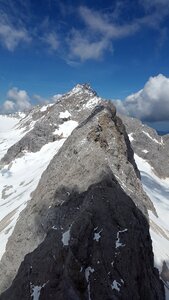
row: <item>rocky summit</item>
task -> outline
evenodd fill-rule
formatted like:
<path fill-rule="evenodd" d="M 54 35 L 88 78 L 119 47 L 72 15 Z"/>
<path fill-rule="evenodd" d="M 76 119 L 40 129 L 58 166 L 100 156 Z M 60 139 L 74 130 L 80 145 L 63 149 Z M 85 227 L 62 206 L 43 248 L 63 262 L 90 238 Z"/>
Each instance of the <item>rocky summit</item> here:
<path fill-rule="evenodd" d="M 0 300 L 51 300 L 76 300 L 140 299 L 144 300 L 165 299 L 164 284 L 167 284 L 167 277 L 163 276 L 161 281 L 158 269 L 154 267 L 154 257 L 149 227 L 150 214 L 158 219 L 158 213 L 156 207 L 143 188 L 140 173 L 136 163 L 131 145 L 131 136 L 129 132 L 129 138 L 121 118 L 117 116 L 115 107 L 112 102 L 104 100 L 97 96 L 90 86 L 85 84 L 76 86 L 72 91 L 60 97 L 55 104 L 36 108 L 16 122 L 14 130 L 17 136 L 12 145 L 8 145 L 7 139 L 3 137 L 2 144 L 1 173 L 3 186 L 2 193 L 3 218 L 0 222 L 0 238 L 4 237 L 4 245 L 1 249 L 0 276 Z M 168 269 L 166 263 L 163 273 Z"/>

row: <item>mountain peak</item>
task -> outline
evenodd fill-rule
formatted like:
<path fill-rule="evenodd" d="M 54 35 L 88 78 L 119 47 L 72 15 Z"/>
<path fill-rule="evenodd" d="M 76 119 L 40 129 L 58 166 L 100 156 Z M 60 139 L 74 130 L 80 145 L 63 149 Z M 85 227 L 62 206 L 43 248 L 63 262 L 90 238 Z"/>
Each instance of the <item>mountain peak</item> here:
<path fill-rule="evenodd" d="M 96 96 L 97 94 L 95 90 L 94 92 L 94 89 L 89 85 L 91 84 L 85 83 L 81 84 L 74 85 L 76 86 L 69 92 L 72 94 L 78 94 L 87 93 L 91 95 L 92 96 Z"/>

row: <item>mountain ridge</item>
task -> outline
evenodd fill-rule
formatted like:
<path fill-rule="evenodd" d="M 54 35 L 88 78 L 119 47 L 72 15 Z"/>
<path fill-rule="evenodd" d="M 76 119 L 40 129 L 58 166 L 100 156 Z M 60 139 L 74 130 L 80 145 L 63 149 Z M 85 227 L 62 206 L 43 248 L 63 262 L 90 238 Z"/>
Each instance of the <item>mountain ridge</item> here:
<path fill-rule="evenodd" d="M 24 146 L 18 155 L 16 150 L 18 146 L 11 146 L 12 150 L 1 162 L 2 170 L 8 166 L 8 172 L 12 169 L 15 161 L 24 160 L 34 148 L 30 144 L 32 131 L 34 132 L 38 146 L 35 150 L 34 156 L 44 149 L 44 145 L 54 145 L 60 143 L 57 154 L 51 160 L 41 178 L 36 190 L 32 194 L 31 199 L 28 203 L 26 209 L 20 215 L 20 219 L 17 223 L 7 246 L 6 253 L 2 259 L 1 268 L 8 271 L 12 267 L 16 268 L 14 274 L 27 253 L 37 248 L 39 243 L 43 242 L 45 235 L 52 226 L 56 226 L 51 221 L 53 217 L 52 209 L 48 207 L 56 200 L 56 206 L 62 206 L 66 200 L 65 192 L 57 195 L 60 199 L 57 204 L 55 192 L 57 188 L 66 187 L 66 191 L 71 194 L 71 190 L 79 191 L 77 193 L 82 193 L 87 190 L 93 184 L 97 184 L 102 176 L 112 172 L 125 194 L 130 197 L 135 204 L 137 209 L 141 209 L 147 220 L 148 220 L 147 208 L 155 216 L 157 216 L 154 206 L 143 190 L 140 181 L 140 174 L 135 163 L 132 149 L 124 126 L 120 119 L 116 114 L 114 106 L 109 102 L 102 99 L 95 94 L 82 91 L 73 94 L 70 92 L 59 99 L 58 103 L 43 111 L 44 114 L 34 126 L 21 140 L 19 146 Z M 38 136 L 40 127 L 43 133 L 50 124 L 50 122 L 55 122 L 55 127 L 50 126 L 51 130 L 39 144 L 42 135 Z M 32 209 L 34 205 L 34 211 L 40 212 L 40 216 L 32 222 Z M 11 257 L 16 264 L 16 254 L 19 258 L 17 267 L 11 266 Z M 72 121 L 76 123 L 73 131 L 67 129 Z M 26 248 L 25 243 L 31 243 L 35 246 Z M 163 299 L 162 291 L 159 283 L 159 291 L 161 290 L 161 294 L 158 299 Z M 57 132 L 56 140 L 53 140 L 53 132 Z M 17 246 L 20 239 L 24 246 Z M 18 251 L 10 246 L 13 245 L 18 247 Z M 47 217 L 45 211 L 50 211 Z M 37 207 L 38 202 L 42 207 Z M 26 144 L 30 148 L 24 148 Z M 18 225 L 22 218 L 22 224 Z M 148 247 L 151 249 L 151 241 Z M 158 278 L 158 272 L 154 277 Z M 30 226 L 30 233 L 27 231 Z M 27 238 L 24 237 L 24 230 Z M 11 252 L 15 253 L 14 258 Z M 48 204 L 43 206 L 43 202 Z M 23 248 L 25 252 L 21 254 Z M 36 227 L 37 233 L 34 232 Z M 28 120 L 31 124 L 32 120 Z M 41 120 L 43 125 L 40 125 Z M 26 143 L 24 142 L 27 136 Z M 3 271 L 4 275 L 7 272 Z"/>

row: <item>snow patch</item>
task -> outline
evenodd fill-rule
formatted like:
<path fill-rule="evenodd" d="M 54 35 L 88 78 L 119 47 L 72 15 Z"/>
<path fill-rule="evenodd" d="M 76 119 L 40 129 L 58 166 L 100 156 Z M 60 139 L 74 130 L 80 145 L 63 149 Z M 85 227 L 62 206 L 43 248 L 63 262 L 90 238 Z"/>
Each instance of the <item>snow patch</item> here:
<path fill-rule="evenodd" d="M 32 300 L 39 300 L 41 288 L 43 287 L 40 286 L 34 286 L 32 287 L 33 291 L 31 295 L 33 298 Z"/>
<path fill-rule="evenodd" d="M 85 278 L 88 284 L 88 296 L 89 298 L 87 299 L 91 300 L 90 285 L 90 280 L 89 282 L 90 276 L 90 274 L 94 272 L 95 271 L 94 268 L 88 267 L 85 269 Z"/>
<path fill-rule="evenodd" d="M 118 291 L 119 293 L 121 285 L 122 284 L 118 283 L 115 279 L 111 285 L 112 290 L 114 290 L 114 289 Z"/>
<path fill-rule="evenodd" d="M 85 84 L 78 84 L 69 92 L 69 96 L 74 96 L 72 95 L 76 94 L 80 95 L 84 93 L 90 96 L 93 96 L 95 93 L 90 86 L 91 85 Z"/>
<path fill-rule="evenodd" d="M 90 273 L 93 273 L 95 271 L 94 268 L 88 267 L 85 269 L 85 277 L 87 282 L 89 282 Z"/>
<path fill-rule="evenodd" d="M 35 286 L 31 284 L 30 284 L 32 292 L 31 297 L 33 297 L 32 300 L 39 300 L 41 289 L 47 284 L 45 283 L 41 286 Z"/>
<path fill-rule="evenodd" d="M 21 120 L 17 118 L 12 117 L 3 115 L 0 115 L 0 159 L 5 155 L 7 151 L 10 147 L 21 139 L 28 131 L 24 131 L 25 128 L 20 128 L 16 127 L 19 126 Z"/>
<path fill-rule="evenodd" d="M 119 231 L 117 233 L 116 246 L 116 248 L 123 247 L 126 245 L 122 243 L 120 241 L 120 234 L 128 231 L 128 229 L 123 229 L 125 230 Z"/>
<path fill-rule="evenodd" d="M 69 245 L 70 237 L 70 232 L 71 226 L 67 231 L 63 233 L 62 238 L 62 242 L 64 246 L 68 246 Z"/>
<path fill-rule="evenodd" d="M 42 112 L 46 111 L 48 107 L 48 105 L 44 105 L 46 106 L 42 106 L 40 110 Z"/>
<path fill-rule="evenodd" d="M 142 131 L 144 134 L 156 143 L 159 144 L 163 144 L 163 141 L 162 138 L 160 143 L 157 139 L 151 137 L 149 133 L 144 131 Z"/>
<path fill-rule="evenodd" d="M 143 150 L 142 151 L 142 152 L 146 153 L 150 152 L 149 151 L 145 149 Z"/>
<path fill-rule="evenodd" d="M 50 104 L 45 105 L 41 107 L 40 111 L 43 112 L 44 112 L 50 107 L 54 105 L 54 103 L 50 103 Z"/>
<path fill-rule="evenodd" d="M 78 123 L 78 122 L 71 120 L 65 122 L 59 126 L 59 129 L 56 129 L 53 133 L 54 135 L 58 135 L 64 137 L 62 138 L 67 138 L 76 127 L 77 127 Z"/>
<path fill-rule="evenodd" d="M 57 230 L 57 228 L 55 225 L 53 226 L 52 227 L 53 230 Z"/>
<path fill-rule="evenodd" d="M 83 92 L 83 86 L 79 84 L 78 84 L 71 90 L 70 94 L 82 94 Z"/>
<path fill-rule="evenodd" d="M 98 233 L 94 233 L 94 236 L 93 241 L 94 239 L 97 243 L 99 241 L 101 237 L 101 233 L 103 230 L 102 228 Z"/>
<path fill-rule="evenodd" d="M 67 109 L 65 112 L 60 112 L 59 117 L 59 118 L 64 119 L 65 118 L 69 118 L 71 115 Z"/>
<path fill-rule="evenodd" d="M 87 102 L 87 103 L 83 105 L 83 108 L 90 108 L 88 109 L 93 108 L 100 102 L 101 98 L 100 98 L 96 96 L 92 98 Z"/>
<path fill-rule="evenodd" d="M 128 134 L 128 136 L 131 143 L 134 139 L 132 135 L 134 134 L 132 133 Z"/>

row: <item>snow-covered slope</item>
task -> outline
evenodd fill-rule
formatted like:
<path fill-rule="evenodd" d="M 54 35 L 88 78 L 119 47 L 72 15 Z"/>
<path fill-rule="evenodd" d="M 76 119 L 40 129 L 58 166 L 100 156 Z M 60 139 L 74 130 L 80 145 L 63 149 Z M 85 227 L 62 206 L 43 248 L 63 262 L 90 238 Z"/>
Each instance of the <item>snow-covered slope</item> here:
<path fill-rule="evenodd" d="M 151 128 L 150 128 L 137 119 L 126 117 L 122 117 L 127 129 L 131 144 L 135 153 L 135 160 L 140 171 L 143 188 L 153 203 L 156 210 L 156 215 L 149 210 L 150 228 L 150 232 L 153 244 L 154 257 L 156 266 L 159 270 L 160 274 L 165 286 L 166 294 L 166 299 L 169 300 L 169 180 L 168 173 L 169 151 L 168 153 L 169 145 L 167 137 L 161 137 Z"/>
<path fill-rule="evenodd" d="M 31 193 L 36 187 L 42 173 L 46 168 L 49 162 L 53 156 L 61 146 L 65 139 L 60 139 L 62 140 L 56 142 L 45 145 L 39 152 L 35 153 L 27 153 L 22 157 L 14 160 L 11 167 L 8 165 L 3 168 L 0 173 L 0 191 L 1 195 L 0 206 L 0 259 L 5 251 L 5 247 L 9 236 L 11 235 L 20 213 L 25 207 L 27 202 L 30 198 Z"/>
<path fill-rule="evenodd" d="M 162 274 L 168 272 L 164 268 L 169 270 L 169 178 L 164 179 L 160 179 L 159 177 L 155 175 L 151 166 L 148 162 L 140 157 L 135 153 L 135 160 L 139 169 L 141 173 L 141 178 L 143 186 L 145 191 L 152 201 L 155 207 L 158 216 L 156 216 L 149 210 L 150 226 L 150 232 L 153 244 L 154 257 L 156 266 L 159 270 L 162 275 L 164 283 L 165 283 L 167 300 L 169 299 L 169 283 L 167 274 Z"/>
<path fill-rule="evenodd" d="M 0 115 L 0 160 L 6 153 L 9 148 L 23 138 L 27 133 L 33 129 L 37 121 L 41 116 L 40 117 L 39 115 L 37 119 L 34 118 L 35 113 L 37 114 L 41 109 L 41 108 L 37 106 L 37 107 L 33 108 L 27 115 L 23 113 L 18 113 L 11 115 Z"/>
<path fill-rule="evenodd" d="M 23 133 L 23 129 L 18 129 L 17 127 L 17 123 L 19 126 L 19 119 L 15 117 L 12 117 L 4 115 L 0 115 L 0 159 L 2 158 L 8 149 L 10 147 L 14 144 L 19 140 L 20 140 L 25 133 Z"/>

